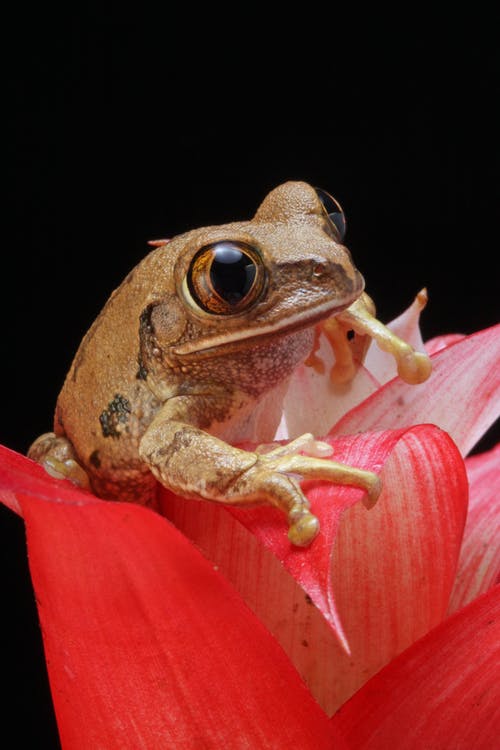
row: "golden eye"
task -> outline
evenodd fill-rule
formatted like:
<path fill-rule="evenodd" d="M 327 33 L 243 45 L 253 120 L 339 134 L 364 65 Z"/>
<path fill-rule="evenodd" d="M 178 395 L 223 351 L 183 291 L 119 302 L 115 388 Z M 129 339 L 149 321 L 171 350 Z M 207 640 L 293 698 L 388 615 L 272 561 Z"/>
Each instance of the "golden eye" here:
<path fill-rule="evenodd" d="M 265 271 L 263 261 L 256 249 L 245 243 L 237 241 L 220 241 L 206 246 L 199 250 L 192 260 L 187 276 L 187 286 L 194 301 L 207 312 L 219 315 L 232 315 L 246 310 L 256 302 L 264 289 L 265 281 Z"/>
<path fill-rule="evenodd" d="M 337 236 L 340 241 L 344 239 L 346 231 L 346 220 L 344 212 L 338 201 L 325 191 L 319 188 L 315 188 L 316 193 L 322 204 L 323 208 L 329 219 Z"/>

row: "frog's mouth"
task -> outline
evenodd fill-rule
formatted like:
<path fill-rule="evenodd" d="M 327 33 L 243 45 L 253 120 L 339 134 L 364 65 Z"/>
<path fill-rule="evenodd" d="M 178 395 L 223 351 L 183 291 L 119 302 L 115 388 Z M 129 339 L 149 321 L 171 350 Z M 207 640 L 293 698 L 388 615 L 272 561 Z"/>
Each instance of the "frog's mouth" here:
<path fill-rule="evenodd" d="M 242 341 L 253 342 L 264 342 L 272 337 L 285 336 L 314 326 L 327 318 L 334 316 L 346 309 L 354 300 L 350 299 L 343 303 L 332 306 L 331 300 L 318 305 L 305 312 L 298 312 L 294 315 L 287 314 L 286 318 L 281 318 L 271 324 L 259 325 L 258 317 L 252 326 L 247 327 L 243 330 L 229 330 L 219 333 L 212 333 L 195 341 L 188 341 L 182 344 L 172 347 L 171 351 L 175 355 L 181 357 L 188 357 L 193 354 L 209 357 L 236 350 Z"/>

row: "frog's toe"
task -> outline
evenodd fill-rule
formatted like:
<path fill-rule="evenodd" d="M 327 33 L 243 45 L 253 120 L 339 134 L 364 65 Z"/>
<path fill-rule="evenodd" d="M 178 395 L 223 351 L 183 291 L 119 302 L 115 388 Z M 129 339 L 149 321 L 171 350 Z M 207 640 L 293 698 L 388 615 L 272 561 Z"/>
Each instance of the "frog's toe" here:
<path fill-rule="evenodd" d="M 69 459 L 63 462 L 49 456 L 44 459 L 41 464 L 49 475 L 61 479 L 67 479 L 77 486 L 86 489 L 90 489 L 90 484 L 88 476 L 84 469 L 73 459 Z"/>
<path fill-rule="evenodd" d="M 305 511 L 302 515 L 291 524 L 288 531 L 288 537 L 291 543 L 297 546 L 308 546 L 318 534 L 320 526 L 318 519 L 310 511 Z"/>
<path fill-rule="evenodd" d="M 86 489 L 90 489 L 90 482 L 87 474 L 77 461 L 73 448 L 69 440 L 62 436 L 56 436 L 54 432 L 42 434 L 30 447 L 28 453 L 28 457 L 40 464 L 44 467 L 48 474 L 56 478 L 67 479 L 79 487 Z"/>
<path fill-rule="evenodd" d="M 269 458 L 275 458 L 281 456 L 288 456 L 297 454 L 301 452 L 310 457 L 323 458 L 331 456 L 333 452 L 333 448 L 327 443 L 322 441 L 316 440 L 311 433 L 305 433 L 285 444 L 276 443 L 259 445 L 255 452 L 261 455 L 265 455 Z"/>

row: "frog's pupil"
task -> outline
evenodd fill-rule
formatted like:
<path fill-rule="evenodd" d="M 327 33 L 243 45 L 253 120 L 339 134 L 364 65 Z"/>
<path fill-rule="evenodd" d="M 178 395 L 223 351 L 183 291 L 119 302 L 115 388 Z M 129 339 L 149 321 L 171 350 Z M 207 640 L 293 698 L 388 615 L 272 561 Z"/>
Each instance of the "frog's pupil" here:
<path fill-rule="evenodd" d="M 252 287 L 256 274 L 256 267 L 251 258 L 234 244 L 230 243 L 219 243 L 213 249 L 213 258 L 210 269 L 210 277 L 213 287 L 217 294 L 230 304 L 235 305 L 245 297 Z"/>

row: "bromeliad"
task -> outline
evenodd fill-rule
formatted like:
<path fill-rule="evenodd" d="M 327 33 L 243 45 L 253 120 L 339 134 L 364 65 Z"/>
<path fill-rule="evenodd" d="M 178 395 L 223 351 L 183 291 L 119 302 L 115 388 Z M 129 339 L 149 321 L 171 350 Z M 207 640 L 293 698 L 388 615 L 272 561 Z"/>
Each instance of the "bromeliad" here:
<path fill-rule="evenodd" d="M 464 338 L 433 353 L 433 375 L 416 390 L 394 378 L 363 398 L 367 381 L 361 367 L 352 385 L 360 397 L 326 437 L 340 460 L 351 460 L 381 474 L 385 488 L 373 511 L 359 510 L 360 489 L 317 483 L 302 486 L 322 524 L 318 538 L 305 550 L 289 545 L 279 512 L 264 508 L 238 510 L 179 498 L 164 490 L 160 506 L 177 528 L 161 515 L 132 503 L 106 503 L 66 482 L 52 478 L 39 466 L 3 448 L 0 455 L 1 500 L 25 518 L 30 566 L 37 599 L 58 726 L 64 748 L 197 748 L 246 747 L 356 748 L 448 748 L 486 750 L 494 745 L 499 731 L 497 666 L 500 640 L 500 565 L 498 539 L 499 450 L 465 459 L 470 485 L 470 509 L 466 525 L 467 484 L 461 452 L 465 455 L 499 413 L 500 330 L 500 326 Z M 292 401 L 305 413 L 310 392 L 307 376 L 320 377 L 310 368 L 304 368 L 293 385 Z M 357 432 L 365 421 L 368 431 L 374 410 L 384 423 L 382 432 Z M 387 423 L 397 415 L 407 426 L 394 431 Z M 289 409 L 288 421 L 300 419 Z M 253 610 L 245 607 L 236 587 Z"/>
<path fill-rule="evenodd" d="M 303 183 L 289 183 L 268 195 L 253 221 L 227 227 L 203 229 L 159 247 L 146 264 L 160 279 L 163 263 L 173 271 L 166 297 L 153 290 L 145 300 L 141 266 L 114 295 L 81 346 L 57 407 L 56 432 L 35 449 L 51 471 L 82 483 L 90 475 L 93 490 L 119 500 L 109 504 L 87 490 L 48 475 L 42 467 L 5 449 L 0 452 L 0 499 L 25 518 L 30 565 L 37 599 L 58 726 L 64 748 L 239 748 L 471 748 L 490 748 L 499 732 L 496 662 L 500 644 L 498 514 L 499 451 L 463 459 L 500 412 L 500 326 L 468 336 L 422 343 L 417 325 L 425 293 L 388 330 L 378 322 L 340 238 L 344 222 L 339 207 Z M 288 382 L 274 383 L 268 399 L 259 390 L 278 362 L 277 380 L 295 363 Z M 113 354 L 117 375 L 106 374 L 98 388 L 90 382 L 97 363 L 105 367 Z M 146 505 L 153 472 L 162 482 L 153 510 Z M 270 256 L 292 236 L 303 244 L 285 256 Z M 322 307 L 321 291 L 335 279 L 333 309 Z M 360 504 L 370 489 L 374 500 L 381 485 L 380 497 L 369 513 Z M 312 315 L 300 292 L 312 284 Z M 292 541 L 310 546 L 292 544 L 283 523 L 283 508 L 289 513 Z M 298 501 L 291 509 L 283 499 L 292 486 Z M 311 235 L 324 242 L 311 261 Z M 178 486 L 168 471 L 178 457 Z M 305 456 L 289 452 L 291 446 L 321 455 Z M 264 507 L 237 507 L 264 498 Z M 243 389 L 233 389 L 235 373 L 240 374 Z M 223 501 L 202 504 L 189 496 Z M 242 421 L 235 417 L 234 404 L 241 405 Z M 206 455 L 215 461 L 205 476 Z M 223 495 L 230 486 L 240 494 Z M 186 244 L 185 256 L 174 243 Z"/>

